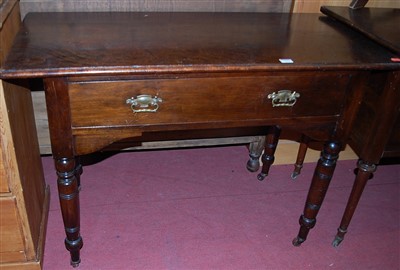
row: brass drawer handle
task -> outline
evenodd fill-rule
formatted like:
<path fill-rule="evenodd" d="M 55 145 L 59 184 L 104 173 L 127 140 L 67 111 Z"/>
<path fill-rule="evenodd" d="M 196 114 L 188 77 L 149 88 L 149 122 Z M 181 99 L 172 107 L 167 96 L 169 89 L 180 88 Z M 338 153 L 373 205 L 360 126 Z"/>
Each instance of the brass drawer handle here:
<path fill-rule="evenodd" d="M 293 105 L 297 102 L 297 98 L 301 97 L 300 96 L 300 94 L 295 91 L 285 90 L 281 90 L 277 92 L 279 93 L 273 92 L 274 93 L 268 95 L 268 99 L 272 99 L 272 106 L 275 107 L 279 107 L 284 106 L 288 107 L 295 106 Z"/>
<path fill-rule="evenodd" d="M 146 95 L 138 95 L 136 98 L 132 97 L 126 100 L 126 104 L 131 104 L 131 108 L 134 113 L 149 112 L 155 112 L 157 111 L 159 107 L 159 103 L 161 103 L 162 99 L 156 96 L 154 98 L 153 96 L 144 94 Z"/>

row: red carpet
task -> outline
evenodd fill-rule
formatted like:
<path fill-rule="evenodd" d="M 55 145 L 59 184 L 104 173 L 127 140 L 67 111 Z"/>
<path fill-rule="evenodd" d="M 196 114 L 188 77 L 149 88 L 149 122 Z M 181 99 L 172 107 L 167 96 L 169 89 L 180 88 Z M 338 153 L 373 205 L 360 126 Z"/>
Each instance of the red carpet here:
<path fill-rule="evenodd" d="M 298 232 L 298 219 L 302 211 L 315 164 L 306 164 L 301 175 L 293 182 L 290 177 L 292 165 L 274 165 L 267 179 L 259 183 L 255 174 L 246 171 L 247 149 L 243 146 L 227 147 L 120 153 L 95 164 L 84 166 L 81 196 L 81 228 L 84 244 L 81 254 L 82 262 L 78 269 L 82 270 L 121 269 L 282 269 L 400 269 L 400 165 L 384 165 L 379 167 L 374 177 L 368 184 L 344 241 L 337 249 L 330 246 L 339 225 L 354 178 L 353 170 L 357 161 L 340 161 L 315 227 L 310 233 L 307 241 L 300 247 L 293 247 L 291 242 Z M 46 177 L 52 192 L 44 262 L 44 270 L 73 269 L 69 265 L 69 255 L 64 246 L 64 233 L 56 188 L 52 157 L 44 157 L 43 161 Z"/>

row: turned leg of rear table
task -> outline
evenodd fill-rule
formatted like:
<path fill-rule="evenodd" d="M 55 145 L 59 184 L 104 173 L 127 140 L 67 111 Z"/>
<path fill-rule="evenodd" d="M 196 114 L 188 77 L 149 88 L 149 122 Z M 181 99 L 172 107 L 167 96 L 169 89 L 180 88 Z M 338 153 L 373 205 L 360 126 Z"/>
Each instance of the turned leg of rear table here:
<path fill-rule="evenodd" d="M 281 131 L 281 128 L 278 126 L 272 126 L 270 127 L 269 127 L 265 142 L 264 155 L 263 153 L 262 160 L 263 164 L 261 174 L 260 172 L 257 177 L 261 182 L 268 175 L 269 171 L 270 168 L 273 163 L 275 158 L 274 155 L 278 144 Z"/>
<path fill-rule="evenodd" d="M 336 248 L 343 240 L 355 211 L 362 194 L 367 182 L 371 178 L 371 174 L 376 170 L 376 165 L 359 159 L 358 164 L 358 169 L 357 174 L 347 205 L 344 213 L 336 236 L 332 244 Z"/>

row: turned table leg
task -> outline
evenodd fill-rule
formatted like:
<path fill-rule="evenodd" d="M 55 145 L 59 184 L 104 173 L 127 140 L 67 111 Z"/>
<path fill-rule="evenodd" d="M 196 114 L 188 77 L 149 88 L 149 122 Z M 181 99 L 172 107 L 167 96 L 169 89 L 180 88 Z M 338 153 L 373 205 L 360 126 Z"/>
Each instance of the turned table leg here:
<path fill-rule="evenodd" d="M 79 160 L 75 155 L 74 144 L 74 139 L 71 127 L 72 126 L 69 99 L 68 86 L 67 79 L 60 77 L 56 77 L 44 79 L 46 103 L 47 108 L 52 151 L 56 169 L 59 198 L 66 236 L 65 245 L 71 256 L 71 265 L 75 267 L 79 265 L 80 261 L 80 250 L 83 246 L 83 242 L 80 233 L 80 211 L 79 200 L 80 178 L 82 170 Z"/>
<path fill-rule="evenodd" d="M 296 164 L 295 162 L 293 173 L 292 171 L 291 177 L 292 179 L 296 179 L 297 177 L 301 172 L 304 162 L 308 147 L 309 140 L 310 140 L 307 136 L 303 135 L 302 136 L 300 143 L 298 154 L 296 160 Z"/>
<path fill-rule="evenodd" d="M 262 160 L 263 164 L 261 174 L 260 172 L 257 177 L 261 182 L 268 175 L 269 171 L 269 170 L 275 159 L 274 154 L 276 150 L 278 143 L 281 130 L 282 129 L 278 126 L 273 126 L 269 127 L 265 142 L 264 155 L 263 153 Z"/>
<path fill-rule="evenodd" d="M 308 194 L 303 214 L 301 216 L 299 221 L 300 225 L 300 229 L 297 237 L 293 241 L 293 246 L 300 246 L 306 239 L 309 232 L 316 224 L 316 217 L 322 204 L 330 183 L 334 171 L 341 147 L 339 143 L 335 142 L 326 143 L 322 152 L 313 176 L 311 185 Z"/>
<path fill-rule="evenodd" d="M 60 158 L 55 160 L 55 165 L 57 172 L 58 180 L 57 178 L 59 197 L 60 203 L 65 230 L 66 234 L 65 245 L 71 256 L 71 266 L 77 267 L 80 262 L 80 250 L 83 246 L 83 242 L 80 233 L 79 192 L 80 183 L 79 182 L 80 175 L 82 171 L 81 167 L 74 158 Z"/>
<path fill-rule="evenodd" d="M 362 160 L 358 160 L 358 170 L 354 184 L 350 195 L 348 201 L 345 211 L 342 218 L 341 223 L 338 229 L 337 235 L 332 243 L 333 246 L 336 247 L 344 240 L 344 236 L 350 223 L 354 213 L 362 194 L 367 182 L 372 174 L 376 169 L 376 165 L 366 162 Z"/>
<path fill-rule="evenodd" d="M 260 162 L 259 160 L 261 156 L 264 149 L 265 141 L 265 136 L 258 136 L 256 141 L 250 143 L 249 148 L 249 159 L 247 163 L 247 167 L 248 171 L 253 172 L 255 172 L 259 170 L 260 166 Z"/>

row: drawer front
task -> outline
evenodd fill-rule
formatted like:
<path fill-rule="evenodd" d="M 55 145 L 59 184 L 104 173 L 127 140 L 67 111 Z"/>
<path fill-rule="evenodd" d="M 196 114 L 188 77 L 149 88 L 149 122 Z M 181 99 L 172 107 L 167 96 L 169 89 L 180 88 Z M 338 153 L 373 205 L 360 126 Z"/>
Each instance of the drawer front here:
<path fill-rule="evenodd" d="M 24 251 L 25 252 L 23 236 L 20 222 L 19 221 L 15 199 L 11 197 L 4 197 L 0 199 L 0 208 L 2 222 L 1 220 L 0 224 L 0 263 L 22 261 L 26 259 Z"/>
<path fill-rule="evenodd" d="M 325 75 L 321 74 L 316 76 L 283 76 L 235 77 L 165 79 L 113 81 L 79 82 L 70 82 L 69 89 L 72 123 L 72 127 L 109 126 L 138 126 L 172 124 L 224 122 L 233 121 L 265 120 L 285 118 L 319 116 L 331 116 L 340 114 L 341 107 L 349 77 L 332 74 Z M 157 104 L 144 108 L 134 107 L 138 109 L 151 110 L 154 112 L 133 112 L 131 105 L 126 103 L 128 99 L 132 100 L 140 95 L 148 95 L 162 99 Z M 286 102 L 294 106 L 273 106 L 271 94 L 276 93 L 281 90 L 288 90 L 298 93 L 299 97 Z M 275 104 L 283 105 L 276 99 Z"/>
<path fill-rule="evenodd" d="M 7 179 L 8 179 L 5 168 L 3 160 L 2 154 L 0 154 L 0 193 L 3 193 L 10 192 L 8 185 L 8 183 Z"/>

